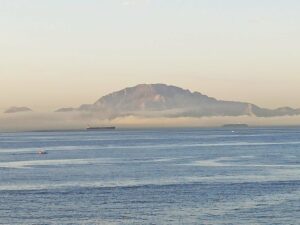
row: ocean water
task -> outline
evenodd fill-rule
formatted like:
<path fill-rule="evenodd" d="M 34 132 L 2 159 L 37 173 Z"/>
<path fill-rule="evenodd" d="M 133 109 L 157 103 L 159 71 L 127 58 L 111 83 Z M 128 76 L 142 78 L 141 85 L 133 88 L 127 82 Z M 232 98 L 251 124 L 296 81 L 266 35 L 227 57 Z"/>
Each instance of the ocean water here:
<path fill-rule="evenodd" d="M 0 133 L 0 224 L 60 224 L 203 224 L 285 224 L 300 224 L 300 128 L 251 128 L 234 130 L 224 129 L 165 129 L 62 132 Z M 36 154 L 40 150 L 48 151 L 46 155 Z"/>

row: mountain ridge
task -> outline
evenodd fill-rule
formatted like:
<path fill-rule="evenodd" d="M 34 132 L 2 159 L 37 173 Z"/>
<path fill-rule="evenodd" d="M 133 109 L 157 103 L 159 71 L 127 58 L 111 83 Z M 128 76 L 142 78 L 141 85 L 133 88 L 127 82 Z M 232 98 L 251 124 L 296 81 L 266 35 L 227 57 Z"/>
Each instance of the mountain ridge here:
<path fill-rule="evenodd" d="M 289 107 L 282 107 L 275 109 L 262 108 L 254 104 L 246 102 L 217 100 L 216 98 L 210 97 L 199 92 L 191 92 L 190 90 L 181 88 L 176 86 L 158 83 L 156 84 L 140 84 L 132 87 L 128 87 L 118 91 L 105 95 L 92 104 L 84 104 L 76 108 L 62 108 L 55 111 L 58 112 L 69 112 L 74 111 L 100 113 L 105 117 L 113 118 L 123 116 L 133 115 L 138 116 L 156 116 L 158 115 L 168 117 L 193 117 L 226 116 L 241 116 L 245 115 L 249 116 L 264 117 L 287 116 L 300 115 L 300 109 L 296 109 Z"/>
<path fill-rule="evenodd" d="M 21 107 L 17 106 L 13 106 L 9 108 L 4 111 L 4 113 L 8 114 L 13 113 L 28 112 L 32 112 L 32 109 L 28 107 L 22 106 Z"/>

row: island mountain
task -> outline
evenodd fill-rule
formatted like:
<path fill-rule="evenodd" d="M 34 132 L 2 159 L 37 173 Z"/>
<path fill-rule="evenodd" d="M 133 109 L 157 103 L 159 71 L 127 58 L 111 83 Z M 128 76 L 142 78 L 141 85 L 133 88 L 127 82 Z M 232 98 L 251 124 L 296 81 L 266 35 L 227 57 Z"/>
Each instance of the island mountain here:
<path fill-rule="evenodd" d="M 57 112 L 65 112 L 76 111 L 100 113 L 102 115 L 109 118 L 113 118 L 132 115 L 137 116 L 145 116 L 150 117 L 154 116 L 175 117 L 199 117 L 222 116 L 241 116 L 245 115 L 249 116 L 264 117 L 287 116 L 300 115 L 300 109 L 295 109 L 288 107 L 284 107 L 273 109 L 262 108 L 254 104 L 250 103 L 234 101 L 228 101 L 218 100 L 212 97 L 207 96 L 198 92 L 194 92 L 174 86 L 170 86 L 165 84 L 141 84 L 136 86 L 127 88 L 107 95 L 102 97 L 93 104 L 84 104 L 77 108 L 63 108 L 56 111 Z"/>
<path fill-rule="evenodd" d="M 12 107 L 11 107 L 4 111 L 4 113 L 12 113 L 27 112 L 31 112 L 32 110 L 30 108 L 26 107 L 18 107 L 14 106 Z"/>

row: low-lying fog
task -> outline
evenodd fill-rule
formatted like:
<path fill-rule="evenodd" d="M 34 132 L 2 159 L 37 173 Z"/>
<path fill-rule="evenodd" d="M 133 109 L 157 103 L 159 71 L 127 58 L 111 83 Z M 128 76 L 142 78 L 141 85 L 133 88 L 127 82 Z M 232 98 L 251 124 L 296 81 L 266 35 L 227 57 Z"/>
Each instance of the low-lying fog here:
<path fill-rule="evenodd" d="M 248 116 L 232 117 L 203 117 L 199 118 L 191 117 L 183 117 L 169 118 L 158 115 L 152 117 L 148 115 L 132 116 L 125 116 L 112 119 L 106 119 L 102 116 L 98 114 L 76 112 L 66 113 L 40 113 L 33 112 L 29 113 L 5 114 L 0 114 L 0 131 L 4 132 L 19 131 L 45 130 L 68 129 L 84 129 L 88 126 L 102 126 L 113 125 L 121 128 L 148 127 L 218 127 L 230 123 L 240 123 L 247 124 L 251 126 L 280 126 L 284 125 L 291 126 L 300 125 L 300 116 L 289 116 L 281 117 L 261 118 Z"/>

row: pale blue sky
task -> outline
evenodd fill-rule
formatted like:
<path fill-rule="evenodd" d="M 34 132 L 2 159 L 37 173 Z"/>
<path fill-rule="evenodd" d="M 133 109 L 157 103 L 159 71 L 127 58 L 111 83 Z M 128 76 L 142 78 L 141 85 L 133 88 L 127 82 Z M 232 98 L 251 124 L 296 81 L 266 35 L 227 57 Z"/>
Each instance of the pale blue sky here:
<path fill-rule="evenodd" d="M 252 102 L 267 107 L 274 107 L 285 105 L 300 107 L 300 93 L 299 89 L 300 79 L 300 2 L 295 0 L 148 0 L 0 0 L 0 7 L 0 94 L 0 109 L 15 105 L 25 105 L 41 110 L 46 110 L 92 102 L 108 92 L 140 83 L 168 83 L 199 91 L 218 98 Z"/>

